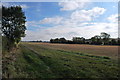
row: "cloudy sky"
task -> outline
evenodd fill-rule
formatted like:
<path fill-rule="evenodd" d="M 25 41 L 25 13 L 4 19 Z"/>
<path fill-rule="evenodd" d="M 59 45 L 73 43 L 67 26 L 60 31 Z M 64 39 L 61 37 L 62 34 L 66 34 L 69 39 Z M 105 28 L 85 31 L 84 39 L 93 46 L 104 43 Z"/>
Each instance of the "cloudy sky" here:
<path fill-rule="evenodd" d="M 72 39 L 72 37 L 82 37 L 89 38 L 94 36 L 95 35 L 100 35 L 101 32 L 105 32 L 110 34 L 112 38 L 116 38 L 118 35 L 118 25 L 117 21 L 118 11 L 118 3 L 116 2 L 77 2 L 74 1 L 70 2 L 21 2 L 3 3 L 4 6 L 19 5 L 22 7 L 27 19 L 25 20 L 27 21 L 26 24 L 27 28 L 26 33 L 26 37 L 21 40 L 27 41 L 32 40 L 49 40 L 52 38 L 57 38 L 64 37 L 67 39 Z"/>

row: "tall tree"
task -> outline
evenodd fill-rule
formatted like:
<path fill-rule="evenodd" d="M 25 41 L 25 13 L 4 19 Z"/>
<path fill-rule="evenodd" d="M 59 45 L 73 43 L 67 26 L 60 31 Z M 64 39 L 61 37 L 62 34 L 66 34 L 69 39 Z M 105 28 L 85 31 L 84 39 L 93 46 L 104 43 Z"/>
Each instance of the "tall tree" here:
<path fill-rule="evenodd" d="M 25 32 L 26 28 L 25 23 L 26 21 L 25 20 L 26 18 L 24 12 L 23 12 L 21 7 L 20 6 L 16 6 L 6 7 L 2 6 L 2 24 L 1 31 L 2 31 L 4 36 L 7 38 L 8 42 L 7 45 L 9 50 L 11 46 L 12 48 L 14 44 L 15 45 L 19 43 L 21 39 L 21 37 L 24 37 L 25 36 Z"/>
<path fill-rule="evenodd" d="M 104 46 L 104 44 L 109 44 L 110 34 L 104 33 L 106 32 L 102 32 L 101 35 L 102 41 Z"/>
<path fill-rule="evenodd" d="M 65 38 L 61 38 L 59 39 L 60 43 L 66 43 L 66 39 Z"/>
<path fill-rule="evenodd" d="M 92 36 L 91 41 L 92 43 L 90 44 L 94 44 L 98 45 L 102 43 L 101 41 L 101 37 L 98 35 L 97 35 L 93 37 Z"/>

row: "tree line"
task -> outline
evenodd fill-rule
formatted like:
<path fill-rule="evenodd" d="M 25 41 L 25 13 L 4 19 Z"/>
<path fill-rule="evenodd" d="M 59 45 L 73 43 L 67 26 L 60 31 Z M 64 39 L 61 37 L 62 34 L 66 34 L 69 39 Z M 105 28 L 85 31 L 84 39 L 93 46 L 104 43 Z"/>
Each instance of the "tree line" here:
<path fill-rule="evenodd" d="M 120 38 L 110 38 L 110 34 L 103 32 L 99 35 L 96 35 L 90 38 L 91 39 L 86 39 L 83 37 L 73 37 L 72 40 L 67 40 L 64 38 L 62 38 L 50 39 L 50 43 L 60 43 L 73 44 L 87 44 L 100 45 L 120 45 Z"/>

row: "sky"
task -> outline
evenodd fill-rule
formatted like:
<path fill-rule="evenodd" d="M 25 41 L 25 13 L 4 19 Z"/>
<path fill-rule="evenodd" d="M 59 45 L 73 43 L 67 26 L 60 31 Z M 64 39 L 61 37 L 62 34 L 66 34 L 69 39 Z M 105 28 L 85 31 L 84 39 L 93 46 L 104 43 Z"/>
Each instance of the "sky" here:
<path fill-rule="evenodd" d="M 111 35 L 112 38 L 117 38 L 118 36 L 118 3 L 116 2 L 79 2 L 73 1 L 71 2 L 4 2 L 3 5 L 8 7 L 9 6 L 13 6 L 20 5 L 22 8 L 24 13 L 25 13 L 27 23 L 26 21 L 26 25 L 27 28 L 26 33 L 26 37 L 22 38 L 23 41 L 37 40 L 41 40 L 48 41 L 52 38 L 59 38 L 63 37 L 71 41 L 72 37 L 84 37 L 88 39 L 96 35 L 100 35 L 101 32 L 105 32 Z"/>

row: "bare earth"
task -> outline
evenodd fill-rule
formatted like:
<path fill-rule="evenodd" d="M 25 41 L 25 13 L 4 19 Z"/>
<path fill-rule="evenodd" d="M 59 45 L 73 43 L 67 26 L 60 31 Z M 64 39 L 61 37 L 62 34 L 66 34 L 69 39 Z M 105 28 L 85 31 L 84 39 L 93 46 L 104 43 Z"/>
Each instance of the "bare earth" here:
<path fill-rule="evenodd" d="M 28 43 L 30 44 L 34 45 L 32 44 L 37 45 L 43 47 L 54 49 L 61 50 L 71 51 L 84 53 L 100 56 L 107 56 L 113 59 L 118 59 L 118 46 L 111 46 L 97 45 L 91 45 L 77 44 L 60 44 L 46 43 Z"/>

